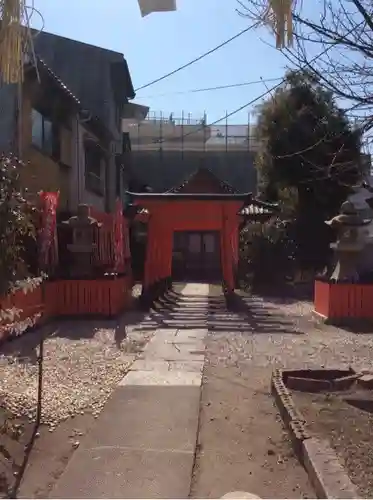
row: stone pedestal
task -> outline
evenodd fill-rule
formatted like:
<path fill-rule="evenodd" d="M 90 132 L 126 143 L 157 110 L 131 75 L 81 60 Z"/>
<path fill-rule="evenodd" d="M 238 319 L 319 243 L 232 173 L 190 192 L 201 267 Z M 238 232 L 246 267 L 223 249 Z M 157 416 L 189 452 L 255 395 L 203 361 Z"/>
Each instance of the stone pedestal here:
<path fill-rule="evenodd" d="M 72 277 L 79 278 L 88 278 L 92 276 L 93 272 L 93 265 L 92 258 L 96 245 L 94 242 L 94 233 L 101 225 L 97 220 L 89 216 L 89 207 L 86 205 L 79 205 L 77 215 L 64 222 L 64 224 L 69 225 L 72 229 L 73 243 L 68 245 L 68 250 L 72 253 L 73 259 L 73 264 L 71 270 Z"/>
<path fill-rule="evenodd" d="M 336 282 L 347 281 L 352 282 L 357 281 L 359 276 L 358 271 L 358 260 L 363 249 L 363 245 L 356 243 L 343 243 L 339 241 L 330 245 L 330 247 L 334 250 L 336 259 L 336 265 L 330 279 Z"/>

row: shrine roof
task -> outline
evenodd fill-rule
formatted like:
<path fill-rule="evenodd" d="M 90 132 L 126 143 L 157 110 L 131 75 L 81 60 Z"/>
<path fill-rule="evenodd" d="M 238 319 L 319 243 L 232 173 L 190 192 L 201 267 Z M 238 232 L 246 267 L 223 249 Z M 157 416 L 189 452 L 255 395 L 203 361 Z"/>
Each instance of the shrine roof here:
<path fill-rule="evenodd" d="M 209 180 L 210 188 L 215 185 L 219 190 L 220 193 L 230 194 L 234 193 L 243 192 L 235 189 L 232 185 L 218 177 L 210 168 L 200 167 L 192 172 L 178 185 L 166 192 L 180 193 L 183 192 L 193 192 L 188 190 L 193 181 L 202 175 L 206 180 L 206 175 Z"/>
<path fill-rule="evenodd" d="M 205 201 L 213 200 L 220 201 L 240 201 L 249 203 L 252 199 L 252 193 L 196 193 L 174 192 L 166 192 L 160 193 L 148 192 L 140 193 L 127 191 L 126 194 L 129 198 L 136 199 L 143 199 L 155 201 L 192 201 L 196 200 Z"/>

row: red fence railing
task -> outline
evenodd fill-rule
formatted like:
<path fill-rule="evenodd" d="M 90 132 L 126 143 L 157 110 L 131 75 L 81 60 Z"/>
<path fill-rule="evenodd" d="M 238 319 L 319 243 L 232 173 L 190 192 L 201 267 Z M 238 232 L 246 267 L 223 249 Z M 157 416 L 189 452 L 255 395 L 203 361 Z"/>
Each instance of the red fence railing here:
<path fill-rule="evenodd" d="M 373 319 L 373 310 L 372 306 L 373 300 L 373 285 L 367 284 L 339 283 L 331 283 L 319 280 L 315 280 L 314 308 L 316 312 L 326 319 L 341 319 L 356 318 Z"/>

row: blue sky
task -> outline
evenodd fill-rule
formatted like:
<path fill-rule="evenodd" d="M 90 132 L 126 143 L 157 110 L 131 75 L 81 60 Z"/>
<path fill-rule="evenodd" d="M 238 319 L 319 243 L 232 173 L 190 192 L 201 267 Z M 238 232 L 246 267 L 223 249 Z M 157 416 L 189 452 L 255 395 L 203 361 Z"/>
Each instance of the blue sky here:
<path fill-rule="evenodd" d="M 243 29 L 250 24 L 250 20 L 239 16 L 235 10 L 238 6 L 237 0 L 178 0 L 178 12 L 155 14 L 142 18 L 136 0 L 77 0 L 35 0 L 35 6 L 44 15 L 44 30 L 78 40 L 121 52 L 127 58 L 135 89 L 159 77 L 214 47 Z M 134 101 L 148 106 L 155 111 L 163 111 L 167 116 L 173 111 L 175 116 L 181 115 L 181 109 L 198 119 L 206 111 L 210 123 L 258 96 L 266 90 L 266 86 L 262 83 L 244 87 L 191 94 L 172 94 L 186 90 L 274 78 L 283 76 L 287 60 L 273 47 L 274 39 L 265 29 L 258 29 L 247 33 L 198 63 L 161 82 L 139 92 Z M 249 107 L 228 120 L 230 124 L 247 123 Z M 35 13 L 32 19 L 32 27 L 40 28 L 42 23 Z M 267 83 L 269 88 L 274 83 Z M 168 95 L 155 97 L 160 94 Z"/>

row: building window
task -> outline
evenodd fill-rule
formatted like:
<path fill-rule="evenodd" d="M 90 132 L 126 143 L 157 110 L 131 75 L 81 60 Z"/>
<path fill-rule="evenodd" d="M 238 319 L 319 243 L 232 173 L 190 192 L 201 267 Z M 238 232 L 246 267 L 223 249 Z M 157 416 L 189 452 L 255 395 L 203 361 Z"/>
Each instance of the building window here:
<path fill-rule="evenodd" d="M 104 189 L 102 177 L 102 168 L 103 156 L 101 151 L 98 145 L 92 142 L 85 143 L 85 179 L 86 189 L 87 189 L 101 196 L 104 194 Z"/>
<path fill-rule="evenodd" d="M 61 150 L 59 132 L 59 127 L 35 109 L 32 109 L 32 144 L 48 155 L 52 156 L 56 160 L 60 159 Z"/>

